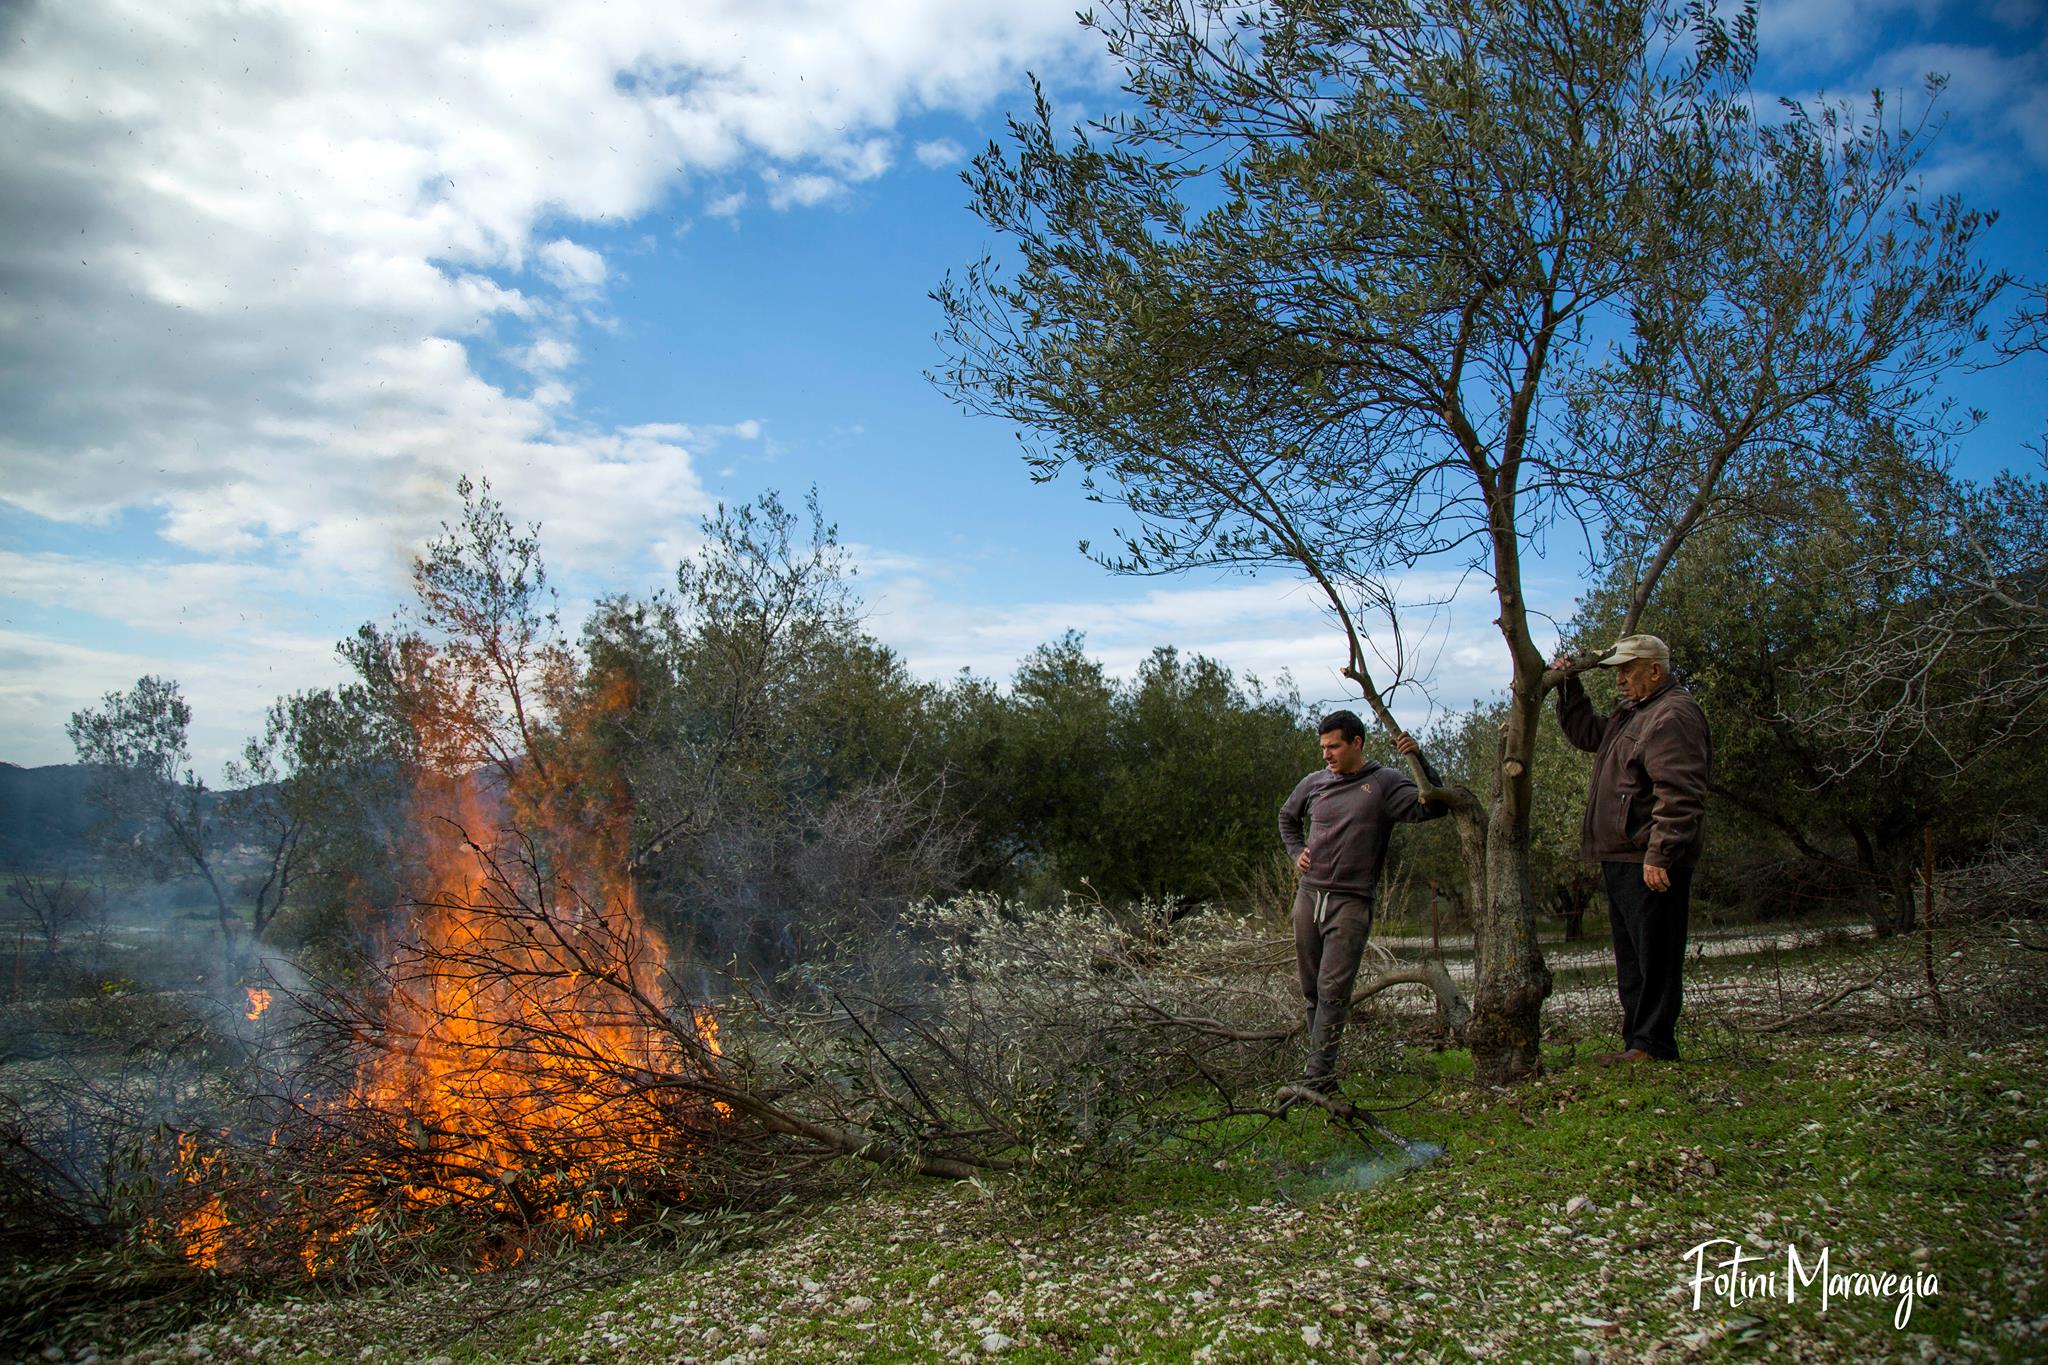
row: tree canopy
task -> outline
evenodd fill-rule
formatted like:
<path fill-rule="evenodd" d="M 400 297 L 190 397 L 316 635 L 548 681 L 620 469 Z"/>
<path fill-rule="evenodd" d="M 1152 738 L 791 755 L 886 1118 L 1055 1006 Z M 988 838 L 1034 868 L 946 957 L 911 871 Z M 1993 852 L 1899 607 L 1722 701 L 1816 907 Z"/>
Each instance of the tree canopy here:
<path fill-rule="evenodd" d="M 1943 425 L 1929 385 L 1984 335 L 1978 319 L 2005 282 L 1972 254 L 1984 216 L 1918 188 L 1922 133 L 1883 107 L 1789 105 L 1760 118 L 1746 87 L 1756 45 L 1754 13 L 1642 0 L 1506 5 L 1487 0 L 1121 0 L 1090 20 L 1124 70 L 1129 109 L 1080 130 L 1056 130 L 1045 96 L 966 176 L 974 207 L 1011 248 L 940 286 L 946 357 L 934 378 L 966 407 L 1017 427 L 1036 478 L 1076 473 L 1089 494 L 1129 513 L 1114 546 L 1085 548 L 1111 569 L 1141 575 L 1213 566 L 1304 575 L 1336 622 L 1347 675 L 1389 732 L 1391 694 L 1417 671 L 1403 644 L 1402 575 L 1427 560 L 1475 572 L 1492 590 L 1513 679 L 1489 800 L 1465 788 L 1440 792 L 1458 816 L 1480 936 L 1474 1056 L 1491 1079 L 1534 1069 L 1538 1012 L 1550 982 L 1533 938 L 1527 864 L 1534 738 L 1544 692 L 1557 681 L 1531 628 L 1522 557 L 1545 537 L 1581 536 L 1598 568 L 1625 567 L 1631 627 L 1666 569 L 1698 528 L 1856 465 L 1879 432 Z"/>

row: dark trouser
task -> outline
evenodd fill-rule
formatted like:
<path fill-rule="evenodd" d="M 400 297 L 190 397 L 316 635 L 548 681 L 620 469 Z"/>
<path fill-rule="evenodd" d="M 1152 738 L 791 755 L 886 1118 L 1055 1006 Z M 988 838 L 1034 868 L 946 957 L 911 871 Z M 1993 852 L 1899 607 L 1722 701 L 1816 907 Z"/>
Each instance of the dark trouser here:
<path fill-rule="evenodd" d="M 1371 901 L 1352 893 L 1324 890 L 1303 885 L 1298 889 L 1292 916 L 1300 987 L 1306 1003 L 1309 1032 L 1309 1050 L 1304 1072 L 1304 1082 L 1319 1087 L 1334 1083 L 1334 1065 L 1340 1039 L 1347 1020 L 1350 997 L 1373 919 Z"/>
<path fill-rule="evenodd" d="M 1605 861 L 1602 866 L 1608 900 L 1623 1017 L 1624 1049 L 1640 1049 L 1662 1060 L 1678 1060 L 1675 1029 L 1682 1002 L 1682 971 L 1687 941 L 1690 886 L 1694 869 L 1689 865 L 1670 869 L 1670 888 L 1660 893 L 1644 885 L 1642 864 Z"/>

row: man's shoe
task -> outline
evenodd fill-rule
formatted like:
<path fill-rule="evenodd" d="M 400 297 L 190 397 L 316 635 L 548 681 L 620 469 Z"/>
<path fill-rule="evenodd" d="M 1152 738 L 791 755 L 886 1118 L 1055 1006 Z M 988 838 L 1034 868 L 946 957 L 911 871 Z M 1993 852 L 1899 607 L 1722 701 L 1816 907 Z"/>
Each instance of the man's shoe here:
<path fill-rule="evenodd" d="M 1595 1059 L 1600 1065 L 1632 1064 L 1639 1062 L 1654 1060 L 1653 1055 L 1641 1048 L 1631 1048 L 1623 1051 L 1599 1054 Z"/>

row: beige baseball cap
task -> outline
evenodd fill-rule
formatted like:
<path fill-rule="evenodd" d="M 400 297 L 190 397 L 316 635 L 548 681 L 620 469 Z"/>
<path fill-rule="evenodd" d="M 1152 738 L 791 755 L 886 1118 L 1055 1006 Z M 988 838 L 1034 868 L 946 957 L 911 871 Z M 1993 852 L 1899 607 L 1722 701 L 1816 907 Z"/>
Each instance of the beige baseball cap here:
<path fill-rule="evenodd" d="M 1614 667 L 1632 660 L 1650 660 L 1668 665 L 1671 657 L 1669 647 L 1661 638 L 1647 634 L 1635 634 L 1620 638 L 1605 656 L 1595 662 L 1597 667 Z"/>

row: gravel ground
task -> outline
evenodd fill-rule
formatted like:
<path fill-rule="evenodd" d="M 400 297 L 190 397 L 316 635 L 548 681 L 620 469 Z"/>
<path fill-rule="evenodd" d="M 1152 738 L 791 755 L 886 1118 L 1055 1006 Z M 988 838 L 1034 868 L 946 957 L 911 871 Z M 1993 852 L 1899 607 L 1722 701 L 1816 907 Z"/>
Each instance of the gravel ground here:
<path fill-rule="evenodd" d="M 1445 1158 L 1372 1188 L 1340 1188 L 1358 1153 L 1315 1116 L 1293 1120 L 1299 1138 L 1116 1192 L 1029 1193 L 1013 1186 L 874 1186 L 766 1231 L 741 1249 L 680 1266 L 653 1253 L 600 1270 L 607 1252 L 564 1257 L 524 1274 L 450 1275 L 365 1297 L 285 1301 L 256 1306 L 122 1357 L 136 1365 L 219 1360 L 618 1362 L 947 1361 L 1567 1360 L 1571 1361 L 2039 1359 L 2048 1354 L 2048 1301 L 2042 1283 L 2048 1041 L 2038 1032 L 1995 1049 L 1941 1051 L 1912 1038 L 1784 1040 L 1771 1057 L 1610 1071 L 1567 1059 L 1542 1081 L 1509 1093 L 1448 1084 L 1429 1113 L 1400 1116 L 1450 1147 Z M 1893 1326 L 1896 1298 L 1842 1296 L 1828 1308 L 1761 1295 L 1693 1308 L 1687 1249 L 1711 1237 L 1737 1238 L 1766 1264 L 1829 1247 L 1835 1269 L 1934 1274 L 1906 1329 Z"/>

